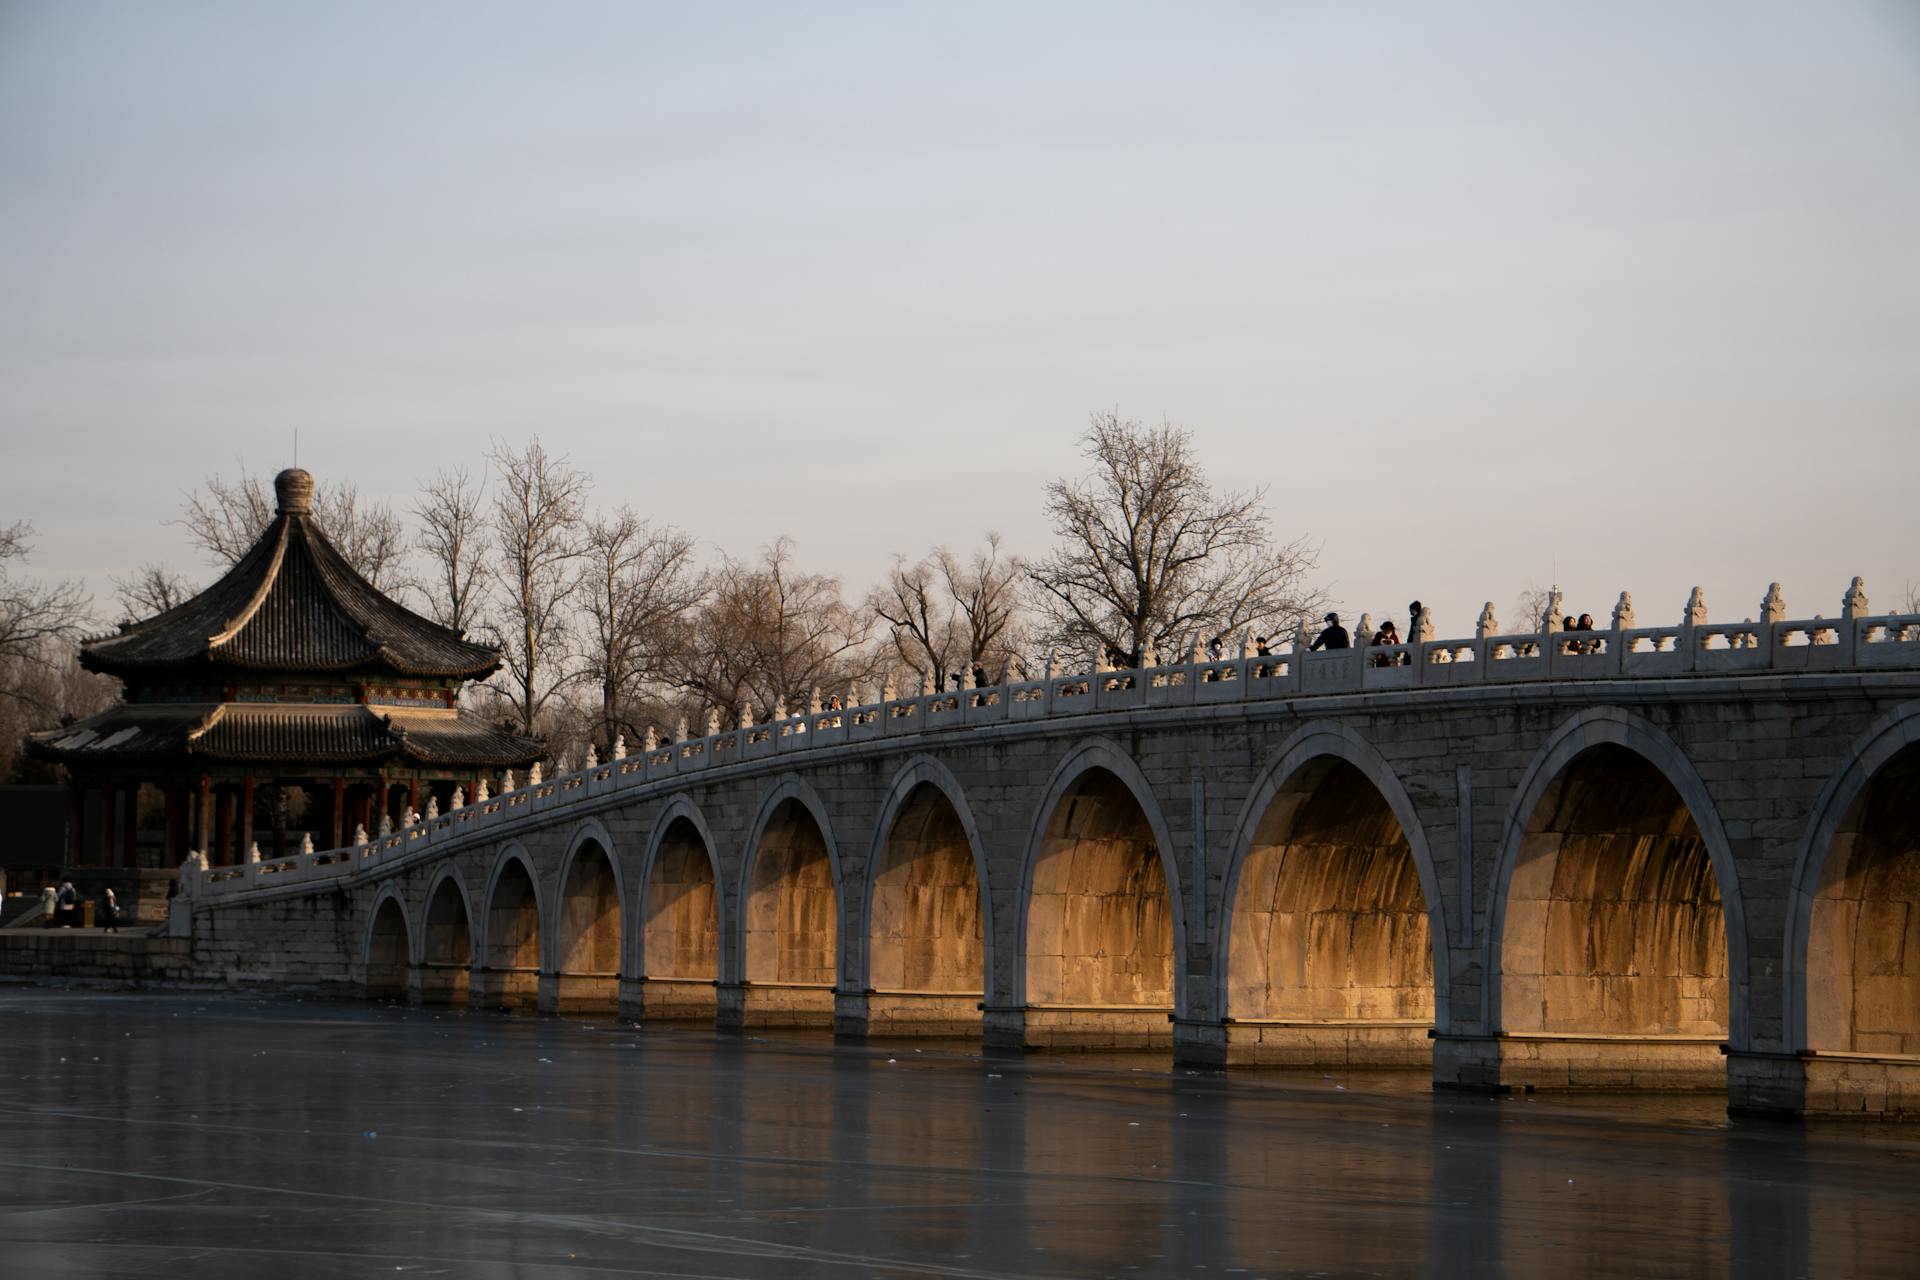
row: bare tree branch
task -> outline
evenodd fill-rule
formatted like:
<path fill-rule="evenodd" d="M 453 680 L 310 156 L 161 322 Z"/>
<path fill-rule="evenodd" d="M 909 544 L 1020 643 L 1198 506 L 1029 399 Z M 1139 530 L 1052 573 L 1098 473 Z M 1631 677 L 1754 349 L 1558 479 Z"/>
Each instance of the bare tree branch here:
<path fill-rule="evenodd" d="M 642 691 L 672 679 L 681 652 L 687 615 L 705 600 L 709 586 L 694 561 L 697 541 L 672 527 L 655 528 L 626 507 L 589 523 L 586 530 L 580 610 L 585 624 L 585 677 L 597 684 L 599 693 L 599 735 L 602 745 L 610 744 L 616 735 L 640 729 L 626 711 Z"/>
<path fill-rule="evenodd" d="M 159 563 L 146 564 L 127 578 L 112 577 L 124 621 L 133 622 L 168 611 L 191 598 L 195 591 L 184 578 Z"/>
<path fill-rule="evenodd" d="M 1100 648 L 1138 661 L 1149 644 L 1164 653 L 1175 649 L 1197 632 L 1222 635 L 1255 625 L 1281 635 L 1318 609 L 1324 597 L 1306 581 L 1316 562 L 1316 549 L 1305 537 L 1275 544 L 1264 506 L 1264 491 L 1215 494 L 1192 455 L 1191 433 L 1166 425 L 1150 430 L 1109 413 L 1096 415 L 1083 441 L 1094 472 L 1081 480 L 1060 479 L 1047 487 L 1047 508 L 1061 542 L 1049 556 L 1028 568 L 1050 642 L 1076 649 Z"/>
<path fill-rule="evenodd" d="M 407 541 L 403 523 L 387 503 L 361 500 L 356 485 L 319 485 L 313 500 L 313 518 L 345 560 L 375 588 L 391 596 L 412 587 L 406 572 Z M 257 475 L 243 473 L 243 479 L 231 482 L 217 475 L 208 477 L 204 488 L 189 495 L 180 523 L 213 564 L 223 569 L 237 563 L 273 521 L 276 504 Z"/>
<path fill-rule="evenodd" d="M 430 614 L 436 622 L 463 632 L 475 624 L 482 596 L 482 557 L 486 543 L 486 521 L 484 509 L 484 477 L 476 479 L 463 465 L 439 471 L 431 480 L 422 483 L 420 498 L 412 509 L 421 526 L 415 545 L 429 563 L 428 585 L 422 587 Z"/>
<path fill-rule="evenodd" d="M 591 482 L 584 473 L 570 466 L 565 458 L 549 455 L 536 437 L 520 452 L 499 443 L 488 453 L 500 485 L 493 499 L 491 518 L 495 557 L 490 567 L 496 613 L 493 628 L 514 693 L 515 711 L 524 730 L 534 731 L 544 703 L 574 675 L 561 669 L 571 631 L 567 607 L 580 584 L 577 568 L 584 549 L 584 501 Z"/>

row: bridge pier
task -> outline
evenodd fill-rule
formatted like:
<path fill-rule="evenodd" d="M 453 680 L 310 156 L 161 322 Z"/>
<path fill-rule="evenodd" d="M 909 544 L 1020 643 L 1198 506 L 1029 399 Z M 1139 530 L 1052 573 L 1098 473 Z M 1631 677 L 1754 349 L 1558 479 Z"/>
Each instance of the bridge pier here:
<path fill-rule="evenodd" d="M 1735 1114 L 1790 1116 L 1843 1116 L 1912 1119 L 1920 1116 L 1920 1056 L 1826 1052 L 1778 1053 L 1746 1051 L 1727 1054 L 1728 1110 Z"/>
<path fill-rule="evenodd" d="M 407 979 L 407 1001 L 413 1005 L 448 1005 L 463 1006 L 468 1005 L 471 967 L 466 964 L 425 962 L 409 968 Z"/>
<path fill-rule="evenodd" d="M 1719 1037 L 1612 1034 L 1504 1033 L 1489 1035 L 1446 1033 L 1433 1037 L 1433 1080 L 1436 1088 L 1509 1089 L 1516 1087 L 1565 1090 L 1660 1092 L 1719 1092 L 1728 1088 L 1729 1074 Z"/>
<path fill-rule="evenodd" d="M 1082 1004 L 987 1008 L 980 1034 L 984 1048 L 1006 1050 L 1148 1050 L 1172 1048 L 1176 1038 L 1170 1011 L 1159 1007 Z"/>
<path fill-rule="evenodd" d="M 481 967 L 472 969 L 469 990 L 469 1006 L 477 1010 L 495 1009 L 526 1010 L 539 1008 L 541 975 L 534 968 L 502 968 Z"/>
<path fill-rule="evenodd" d="M 841 993 L 836 1000 L 835 1034 L 852 1037 L 979 1039 L 982 1033 L 981 996 L 978 992 L 870 990 L 859 993 Z"/>
<path fill-rule="evenodd" d="M 616 1012 L 619 1004 L 621 983 L 618 973 L 557 973 L 540 975 L 540 1007 L 542 1011 L 563 1014 L 605 1015 Z"/>
<path fill-rule="evenodd" d="M 636 1021 L 691 1021 L 714 1022 L 718 1017 L 717 983 L 711 979 L 647 978 L 621 978 L 618 984 L 618 1012 L 621 1017 Z"/>
<path fill-rule="evenodd" d="M 717 1001 L 716 1024 L 723 1029 L 766 1028 L 832 1028 L 835 1024 L 835 992 L 830 984 L 761 982 L 757 983 L 715 983 Z"/>

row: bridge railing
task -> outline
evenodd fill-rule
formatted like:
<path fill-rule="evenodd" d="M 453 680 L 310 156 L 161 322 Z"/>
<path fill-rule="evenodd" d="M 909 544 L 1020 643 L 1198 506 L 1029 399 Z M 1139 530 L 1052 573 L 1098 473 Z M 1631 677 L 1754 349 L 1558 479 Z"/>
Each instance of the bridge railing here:
<path fill-rule="evenodd" d="M 340 878 L 534 814 L 568 807 L 589 798 L 741 762 L 973 726 L 1057 719 L 1110 712 L 1349 695 L 1390 690 L 1627 678 L 1677 678 L 1760 671 L 1799 672 L 1920 669 L 1920 616 L 1898 614 L 1715 624 L 1697 621 L 1665 626 L 1494 634 L 1323 652 L 1299 651 L 1296 641 L 1272 653 L 1114 670 L 1100 664 L 977 688 L 952 689 L 807 712 L 668 742 L 487 795 L 352 846 L 208 869 L 203 855 L 191 855 L 181 871 L 182 893 L 212 897 Z"/>

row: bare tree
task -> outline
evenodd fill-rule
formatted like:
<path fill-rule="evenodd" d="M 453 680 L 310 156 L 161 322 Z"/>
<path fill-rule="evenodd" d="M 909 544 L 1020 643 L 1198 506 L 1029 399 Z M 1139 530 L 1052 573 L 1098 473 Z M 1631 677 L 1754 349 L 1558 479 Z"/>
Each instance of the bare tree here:
<path fill-rule="evenodd" d="M 1553 588 L 1542 586 L 1535 580 L 1530 579 L 1515 598 L 1513 619 L 1506 627 L 1510 635 L 1541 631 Z"/>
<path fill-rule="evenodd" d="M 1027 568 L 1020 558 L 1003 554 L 1000 535 L 989 531 L 981 547 L 965 558 L 941 546 L 913 564 L 896 555 L 885 584 L 868 595 L 868 607 L 888 626 L 893 650 L 907 665 L 941 683 L 958 664 L 987 666 L 996 680 L 1018 644 L 1023 603 L 1020 590 Z"/>
<path fill-rule="evenodd" d="M 393 594 L 409 588 L 405 561 L 407 542 L 403 523 L 387 503 L 362 500 L 355 484 L 319 485 L 313 498 L 313 517 L 333 545 L 356 571 L 382 593 Z M 257 475 L 246 474 L 237 482 L 210 475 L 203 490 L 190 494 L 180 523 L 213 564 L 225 568 L 237 562 L 273 521 L 276 504 Z"/>
<path fill-rule="evenodd" d="M 632 732 L 638 738 L 638 728 L 625 711 L 641 688 L 671 679 L 689 615 L 706 597 L 707 585 L 695 562 L 696 540 L 672 527 L 655 528 L 625 506 L 588 524 L 585 533 L 580 611 L 587 630 L 584 675 L 599 687 L 599 741 L 609 745 L 617 734 Z"/>
<path fill-rule="evenodd" d="M 1904 615 L 1913 615 L 1920 614 L 1920 582 L 1909 581 L 1906 586 L 1903 605 L 1900 611 Z"/>
<path fill-rule="evenodd" d="M 168 611 L 192 597 L 194 591 L 184 578 L 159 563 L 150 563 L 125 578 L 111 577 L 123 616 L 123 621 L 136 621 Z"/>
<path fill-rule="evenodd" d="M 10 677 L 0 688 L 0 697 L 47 709 L 36 682 L 26 678 L 31 672 L 52 673 L 62 668 L 87 621 L 91 602 L 78 583 L 70 580 L 49 584 L 15 578 L 13 568 L 26 560 L 32 549 L 32 526 L 24 521 L 0 529 L 0 663 L 4 663 Z"/>
<path fill-rule="evenodd" d="M 422 483 L 419 501 L 412 509 L 421 527 L 415 544 L 430 566 L 427 581 L 422 587 L 430 614 L 439 623 L 465 633 L 476 622 L 482 595 L 481 560 L 486 544 L 486 523 L 484 507 L 484 477 L 476 479 L 463 465 L 438 471 L 432 479 Z"/>
<path fill-rule="evenodd" d="M 769 545 L 755 562 L 725 560 L 713 577 L 713 590 L 682 653 L 679 683 L 705 705 L 729 717 L 744 703 L 762 720 L 783 700 L 796 711 L 814 688 L 835 692 L 872 675 L 876 662 L 867 650 L 874 624 L 866 612 L 846 605 L 838 579 L 800 572 L 792 562 L 792 541 L 783 537 Z"/>
<path fill-rule="evenodd" d="M 490 566 L 495 610 L 493 626 L 513 692 L 516 716 L 524 730 L 534 731 L 545 702 L 566 683 L 570 673 L 559 670 L 570 635 L 567 605 L 581 583 L 577 569 L 583 552 L 584 501 L 591 481 L 564 458 L 550 455 L 536 437 L 520 452 L 499 443 L 488 454 L 500 484 L 492 501 L 491 522 L 495 554 Z"/>
<path fill-rule="evenodd" d="M 20 522 L 0 529 L 0 779 L 20 778 L 20 749 L 26 734 L 99 709 L 112 699 L 116 682 L 81 670 L 76 661 L 76 643 L 88 621 L 90 600 L 76 581 L 45 583 L 19 578 L 14 570 L 25 562 L 32 549 L 32 526 Z"/>
<path fill-rule="evenodd" d="M 1109 414 L 1096 414 L 1083 442 L 1094 471 L 1086 479 L 1054 481 L 1047 489 L 1047 509 L 1061 542 L 1051 554 L 1028 569 L 1052 642 L 1079 649 L 1094 646 L 1138 660 L 1149 643 L 1160 651 L 1176 650 L 1196 632 L 1228 634 L 1254 624 L 1281 634 L 1318 609 L 1323 596 L 1306 581 L 1316 562 L 1316 549 L 1304 537 L 1276 544 L 1263 504 L 1265 490 L 1215 494 L 1193 455 L 1191 432 L 1166 425 L 1151 430 Z"/>

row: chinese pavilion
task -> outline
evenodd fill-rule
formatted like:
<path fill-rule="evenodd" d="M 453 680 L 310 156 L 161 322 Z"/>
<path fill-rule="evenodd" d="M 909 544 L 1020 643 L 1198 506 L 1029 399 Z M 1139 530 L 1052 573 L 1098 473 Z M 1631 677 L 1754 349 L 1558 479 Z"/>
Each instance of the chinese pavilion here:
<path fill-rule="evenodd" d="M 499 668 L 500 652 L 417 615 L 372 587 L 332 546 L 312 516 L 313 478 L 292 468 L 276 476 L 277 516 L 251 549 L 217 582 L 181 605 L 82 646 L 81 665 L 124 681 L 123 702 L 73 725 L 33 735 L 29 750 L 68 769 L 74 796 L 68 863 L 131 867 L 136 861 L 137 798 L 143 783 L 164 794 L 164 866 L 176 866 L 189 851 L 205 851 L 214 865 L 245 861 L 261 814 L 285 838 L 287 797 L 298 793 L 299 826 L 321 848 L 349 844 L 357 824 L 376 831 L 382 814 L 398 819 L 405 807 L 423 810 L 430 795 L 447 808 L 457 786 L 472 796 L 481 777 L 529 765 L 544 754 L 543 742 L 482 724 L 457 709 L 461 688 Z M 88 795 L 99 797 L 98 840 L 82 847 Z"/>

